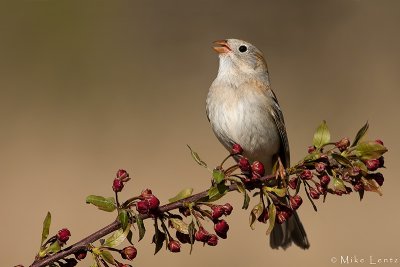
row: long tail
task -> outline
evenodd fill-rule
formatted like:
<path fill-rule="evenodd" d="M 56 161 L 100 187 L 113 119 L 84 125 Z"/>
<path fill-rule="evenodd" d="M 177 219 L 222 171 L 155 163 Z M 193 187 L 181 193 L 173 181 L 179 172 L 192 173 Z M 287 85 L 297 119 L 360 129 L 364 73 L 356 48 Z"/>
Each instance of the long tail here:
<path fill-rule="evenodd" d="M 298 215 L 295 211 L 288 221 L 287 221 L 282 224 L 275 224 L 274 228 L 270 236 L 270 244 L 271 248 L 275 249 L 279 249 L 281 246 L 284 250 L 292 244 L 292 242 L 298 246 L 303 249 L 308 249 L 310 246 L 306 233 Z"/>

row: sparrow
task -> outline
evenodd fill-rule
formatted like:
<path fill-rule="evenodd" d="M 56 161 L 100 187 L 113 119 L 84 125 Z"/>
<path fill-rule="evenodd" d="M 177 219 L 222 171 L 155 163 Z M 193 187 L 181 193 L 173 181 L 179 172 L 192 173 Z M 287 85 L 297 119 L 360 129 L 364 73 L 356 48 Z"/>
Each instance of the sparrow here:
<path fill-rule="evenodd" d="M 206 102 L 206 113 L 214 133 L 220 142 L 229 151 L 234 143 L 239 144 L 243 149 L 243 155 L 251 161 L 259 160 L 263 163 L 267 174 L 271 174 L 273 166 L 279 157 L 284 168 L 290 167 L 290 150 L 283 115 L 276 96 L 271 87 L 267 65 L 262 52 L 253 45 L 245 41 L 233 39 L 215 41 L 213 49 L 219 54 L 219 65 L 218 74 L 209 89 Z M 270 236 L 270 246 L 274 249 L 287 248 L 293 243 L 303 249 L 308 249 L 310 245 L 303 226 L 296 211 L 284 224 L 276 224 Z"/>

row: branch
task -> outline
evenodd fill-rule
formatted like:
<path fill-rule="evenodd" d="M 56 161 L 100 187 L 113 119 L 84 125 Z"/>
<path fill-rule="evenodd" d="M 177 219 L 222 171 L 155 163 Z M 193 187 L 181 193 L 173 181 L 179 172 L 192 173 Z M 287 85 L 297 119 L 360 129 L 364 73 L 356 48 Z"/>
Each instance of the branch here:
<path fill-rule="evenodd" d="M 47 257 L 43 259 L 34 261 L 30 267 L 43 267 L 48 265 L 84 249 L 86 249 L 88 245 L 119 229 L 121 227 L 121 223 L 117 220 L 115 221 L 72 245 L 64 249 L 57 253 Z M 159 213 L 163 213 L 184 207 L 185 203 L 196 202 L 206 197 L 208 193 L 208 190 L 206 190 L 191 196 L 159 207 Z M 273 175 L 269 175 L 261 178 L 261 181 L 266 181 L 276 177 Z M 228 187 L 229 192 L 237 190 L 237 184 L 233 184 Z M 139 216 L 144 220 L 152 217 L 150 214 L 143 214 Z M 136 220 L 134 216 L 131 220 L 131 223 L 135 223 Z"/>

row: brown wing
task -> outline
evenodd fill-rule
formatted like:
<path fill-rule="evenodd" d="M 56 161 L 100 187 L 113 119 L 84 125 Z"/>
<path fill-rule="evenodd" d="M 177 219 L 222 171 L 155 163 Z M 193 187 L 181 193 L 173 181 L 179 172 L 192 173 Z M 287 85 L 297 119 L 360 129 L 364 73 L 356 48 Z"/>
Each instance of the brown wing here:
<path fill-rule="evenodd" d="M 279 155 L 285 168 L 289 167 L 290 165 L 290 152 L 288 139 L 285 126 L 284 118 L 277 99 L 276 96 L 272 90 L 268 90 L 268 91 L 273 100 L 273 104 L 271 109 L 271 113 L 274 119 L 280 136 L 281 144 Z"/>

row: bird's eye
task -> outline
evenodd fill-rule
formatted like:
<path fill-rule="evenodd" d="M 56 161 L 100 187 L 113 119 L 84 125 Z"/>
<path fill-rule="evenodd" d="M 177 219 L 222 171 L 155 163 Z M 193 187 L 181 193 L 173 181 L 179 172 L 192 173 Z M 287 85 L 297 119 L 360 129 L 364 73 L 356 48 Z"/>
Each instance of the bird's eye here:
<path fill-rule="evenodd" d="M 243 45 L 242 45 L 237 49 L 242 53 L 243 53 L 247 51 L 247 46 Z"/>

